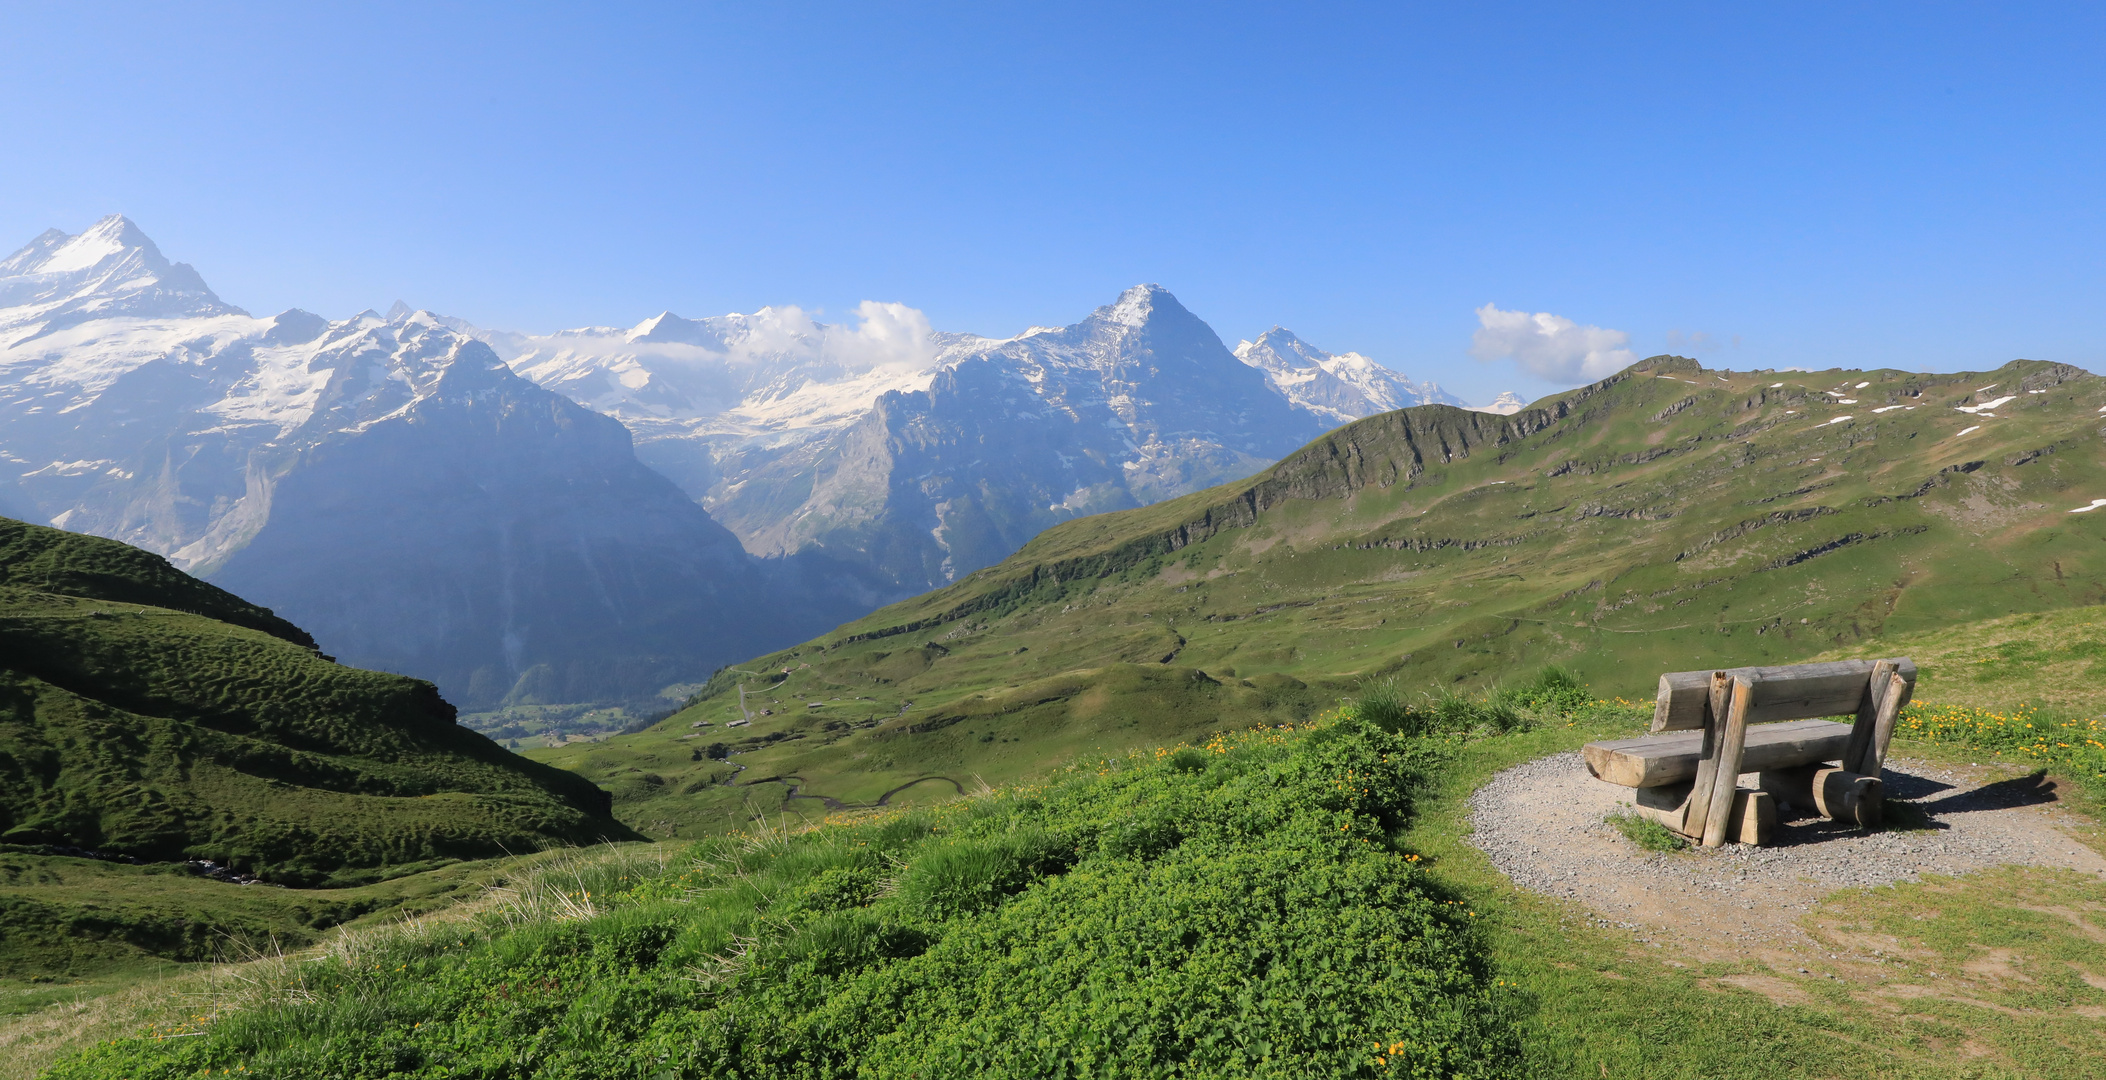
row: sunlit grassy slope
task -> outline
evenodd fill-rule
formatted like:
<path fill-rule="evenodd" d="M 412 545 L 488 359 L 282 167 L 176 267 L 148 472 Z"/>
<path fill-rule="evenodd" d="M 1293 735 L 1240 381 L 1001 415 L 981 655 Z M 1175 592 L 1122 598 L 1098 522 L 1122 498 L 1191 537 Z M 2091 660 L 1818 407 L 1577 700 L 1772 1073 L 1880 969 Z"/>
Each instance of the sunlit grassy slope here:
<path fill-rule="evenodd" d="M 242 888 L 192 877 L 181 860 L 208 860 L 288 886 L 354 885 L 544 846 L 634 835 L 606 815 L 606 795 L 574 775 L 525 761 L 454 724 L 452 710 L 426 682 L 335 665 L 296 627 L 124 544 L 0 519 L 0 975 L 80 976 L 144 959 L 206 960 L 236 940 L 300 939 L 314 929 L 402 899 L 420 887 L 335 896 Z"/>
<path fill-rule="evenodd" d="M 550 874 L 491 917 L 331 949 L 239 1008 L 105 1043 L 55 1067 L 51 1077 L 145 1080 L 231 1070 L 265 1076 L 771 1077 L 1336 1076 L 1508 1077 L 1520 1062 L 1511 989 L 1492 975 L 1474 911 L 1432 883 L 1416 856 L 1390 842 L 1447 744 L 1398 738 L 1342 717 L 1303 730 L 1250 732 L 1172 753 L 1085 763 L 1044 783 L 926 811 L 865 815 L 822 829 L 709 840 L 659 860 L 589 857 L 567 878 Z"/>
<path fill-rule="evenodd" d="M 1600 694 L 1648 697 L 1659 672 L 1853 653 L 1874 639 L 2106 602 L 2106 512 L 2070 513 L 2106 496 L 2106 381 L 2068 366 L 2018 361 L 1992 372 L 1929 376 L 1889 370 L 1768 373 L 1711 372 L 1684 358 L 1661 357 L 1505 418 L 1432 405 L 1368 418 L 1332 432 L 1257 477 L 1142 509 L 1082 519 L 1048 530 L 1008 561 L 717 677 L 693 707 L 644 733 L 531 753 L 611 787 L 621 816 L 653 835 L 695 835 L 741 821 L 752 808 L 816 812 L 826 805 L 952 796 L 960 786 L 1032 776 L 1082 753 L 1201 736 L 1210 731 L 1303 717 L 1371 678 L 1395 678 L 1408 689 L 1487 686 L 1552 661 L 1572 668 Z M 742 684 L 754 721 L 736 730 Z"/>

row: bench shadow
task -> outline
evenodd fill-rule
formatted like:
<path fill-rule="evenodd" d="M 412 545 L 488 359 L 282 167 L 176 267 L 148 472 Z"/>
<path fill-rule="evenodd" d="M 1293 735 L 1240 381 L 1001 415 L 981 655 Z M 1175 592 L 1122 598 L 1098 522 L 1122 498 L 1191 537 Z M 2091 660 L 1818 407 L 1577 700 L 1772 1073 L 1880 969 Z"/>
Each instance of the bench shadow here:
<path fill-rule="evenodd" d="M 1903 811 L 1892 803 L 1903 802 L 1915 811 L 1912 831 L 1941 831 L 1952 827 L 1939 819 L 1954 814 L 2035 806 L 2058 801 L 2055 785 L 2043 770 L 1965 790 L 1953 784 L 1889 769 L 1882 776 L 1890 809 L 1890 827 L 1900 824 Z M 1793 847 L 1819 843 L 1835 838 L 1862 834 L 1855 826 L 1822 818 L 1811 808 L 1794 807 L 1792 814 L 1780 818 L 1769 847 Z"/>
<path fill-rule="evenodd" d="M 1922 810 L 1931 815 L 2004 809 L 2040 805 L 2057 801 L 2056 784 L 2047 777 L 2045 768 L 2026 775 L 1995 782 L 1978 788 L 1953 793 L 1932 801 L 1916 803 Z"/>

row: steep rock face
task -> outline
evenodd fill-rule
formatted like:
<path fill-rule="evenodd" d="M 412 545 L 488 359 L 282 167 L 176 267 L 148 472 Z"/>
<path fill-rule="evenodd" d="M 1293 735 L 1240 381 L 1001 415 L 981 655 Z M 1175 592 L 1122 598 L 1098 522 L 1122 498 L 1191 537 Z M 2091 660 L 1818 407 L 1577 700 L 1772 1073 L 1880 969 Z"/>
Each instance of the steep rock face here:
<path fill-rule="evenodd" d="M 560 701 L 648 695 L 668 681 L 742 656 L 752 640 L 769 637 L 763 573 L 725 530 L 663 478 L 636 461 L 622 425 L 514 376 L 484 344 L 417 322 L 368 328 L 361 343 L 388 363 L 390 393 L 349 400 L 275 455 L 258 482 L 268 517 L 246 538 L 237 531 L 192 547 L 214 582 L 267 603 L 310 628 L 330 648 L 382 669 L 419 672 L 475 703 L 507 697 Z"/>
<path fill-rule="evenodd" d="M 1430 382 L 1418 383 L 1357 353 L 1331 354 L 1310 345 L 1277 325 L 1254 341 L 1239 342 L 1234 354 L 1245 363 L 1265 372 L 1270 383 L 1287 399 L 1335 423 L 1345 423 L 1374 414 L 1425 404 L 1464 405 L 1462 401 Z"/>
<path fill-rule="evenodd" d="M 730 522 L 768 518 L 783 523 L 760 537 L 775 550 L 820 550 L 848 562 L 877 567 L 906 592 L 942 583 L 1004 558 L 1045 527 L 1073 517 L 1142 505 L 1250 474 L 1323 429 L 1323 421 L 1271 390 L 1263 373 L 1237 361 L 1210 328 L 1158 286 L 1138 286 L 1070 328 L 1034 332 L 962 355 L 934 375 L 926 391 L 888 393 L 813 464 L 760 470 L 755 482 L 720 501 L 716 512 Z"/>
<path fill-rule="evenodd" d="M 165 261 L 127 221 L 111 218 L 78 237 L 43 237 L 8 260 L 0 294 L 26 301 L 0 313 L 12 336 L 0 351 L 0 459 L 12 467 L 0 501 L 25 517 L 131 542 L 285 613 L 317 633 L 322 647 L 355 663 L 428 677 L 461 704 L 633 698 L 865 611 L 879 599 L 866 581 L 815 556 L 761 564 L 677 487 L 636 460 L 625 427 L 515 374 L 461 323 L 406 308 L 334 322 L 298 310 L 259 320 L 224 305 Z"/>

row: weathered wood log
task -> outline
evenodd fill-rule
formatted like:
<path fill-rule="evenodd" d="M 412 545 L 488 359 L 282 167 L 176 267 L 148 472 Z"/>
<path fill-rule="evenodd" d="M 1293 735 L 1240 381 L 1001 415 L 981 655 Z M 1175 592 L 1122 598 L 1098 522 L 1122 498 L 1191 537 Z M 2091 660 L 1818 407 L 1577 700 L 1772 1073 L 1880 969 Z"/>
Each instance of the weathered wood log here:
<path fill-rule="evenodd" d="M 1654 719 L 1650 731 L 1660 732 L 1702 729 L 1712 673 L 1693 671 L 1663 674 L 1659 679 Z"/>
<path fill-rule="evenodd" d="M 1704 732 L 1689 732 L 1624 740 L 1608 740 L 1587 744 L 1582 752 L 1590 772 L 1598 778 L 1622 786 L 1638 788 L 1659 787 L 1697 778 L 1703 751 Z M 1757 726 L 1747 730 L 1741 768 L 1745 773 L 1839 760 L 1849 737 L 1852 726 L 1825 720 L 1804 720 Z"/>
<path fill-rule="evenodd" d="M 1855 714 L 1869 689 L 1874 660 L 1853 660 L 1816 664 L 1728 669 L 1728 676 L 1746 678 L 1758 687 L 1750 719 L 1751 724 Z M 1709 692 L 1710 673 L 1682 672 L 1663 675 L 1658 686 L 1653 732 L 1693 729 L 1702 727 L 1704 698 Z M 1892 660 L 1899 672 L 1913 685 L 1917 673 L 1914 663 L 1905 657 Z"/>
<path fill-rule="evenodd" d="M 1906 707 L 1912 697 L 1914 671 L 1909 671 L 1906 676 L 1898 669 L 1889 679 L 1889 688 L 1878 709 L 1871 741 L 1860 763 L 1859 772 L 1863 775 L 1876 778 L 1880 775 L 1899 712 Z"/>
<path fill-rule="evenodd" d="M 1736 842 L 1758 846 L 1767 845 L 1772 839 L 1778 819 L 1774 796 L 1758 790 L 1736 789 L 1735 804 L 1727 839 Z"/>
<path fill-rule="evenodd" d="M 1842 768 L 1854 772 L 1860 772 L 1864 756 L 1872 741 L 1880 703 L 1885 699 L 1890 677 L 1896 669 L 1896 662 L 1889 660 L 1880 660 L 1875 662 L 1868 681 L 1868 690 L 1857 711 L 1849 742 L 1841 761 Z"/>
<path fill-rule="evenodd" d="M 1634 789 L 1631 799 L 1639 813 L 1681 834 L 1687 835 L 1686 817 L 1694 780 L 1684 780 L 1666 785 Z"/>
<path fill-rule="evenodd" d="M 1699 759 L 1693 789 L 1685 815 L 1686 833 L 1701 837 L 1703 826 L 1708 817 L 1710 799 L 1716 788 L 1717 759 L 1716 754 L 1730 693 L 1730 681 L 1723 671 L 1714 671 L 1707 678 Z"/>
<path fill-rule="evenodd" d="M 1769 792 L 1736 787 L 1726 838 L 1734 842 L 1758 845 L 1767 844 L 1773 837 L 1778 815 L 1775 799 Z M 1685 816 L 1690 806 L 1689 797 L 1692 780 L 1669 786 L 1638 789 L 1634 792 L 1634 812 L 1691 839 L 1701 839 L 1685 829 Z"/>
<path fill-rule="evenodd" d="M 1869 829 L 1879 826 L 1883 817 L 1883 784 L 1878 778 L 1859 775 L 1840 768 L 1811 765 L 1764 771 L 1759 776 L 1759 787 L 1785 803 L 1814 811 L 1828 819 Z"/>
<path fill-rule="evenodd" d="M 1731 695 L 1724 728 L 1717 744 L 1714 788 L 1703 830 L 1703 846 L 1716 847 L 1726 842 L 1726 835 L 1731 819 L 1738 777 L 1742 769 L 1745 740 L 1755 696 L 1755 684 L 1744 677 L 1734 676 L 1731 683 Z M 1714 693 L 1713 701 L 1715 707 L 1719 697 Z"/>

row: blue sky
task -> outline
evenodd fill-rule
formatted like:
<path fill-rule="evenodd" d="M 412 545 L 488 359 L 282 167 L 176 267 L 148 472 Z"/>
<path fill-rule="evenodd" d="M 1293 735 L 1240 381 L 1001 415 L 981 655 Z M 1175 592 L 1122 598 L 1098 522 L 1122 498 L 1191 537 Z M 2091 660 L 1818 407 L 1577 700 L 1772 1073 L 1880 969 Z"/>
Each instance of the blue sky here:
<path fill-rule="evenodd" d="M 796 304 L 842 316 L 865 298 L 919 306 L 938 328 L 1005 335 L 1031 324 L 1068 323 L 1136 281 L 1162 282 L 1231 342 L 1279 322 L 1331 351 L 1355 350 L 1481 401 L 1508 387 L 1534 397 L 1578 369 L 1554 339 L 1528 370 L 1496 355 L 1512 344 L 1481 324 L 1540 313 L 1572 321 L 1598 357 L 1691 351 L 1714 366 L 1990 367 L 2020 355 L 2106 369 L 2099 308 L 2106 271 L 2106 64 L 2098 6 L 1820 5 L 1010 5 L 942 6 L 782 4 L 629 6 L 9 5 L 0 11 L 1 248 L 123 211 L 232 302 L 262 313 L 296 305 L 337 317 L 399 298 L 491 326 L 535 330 Z"/>

